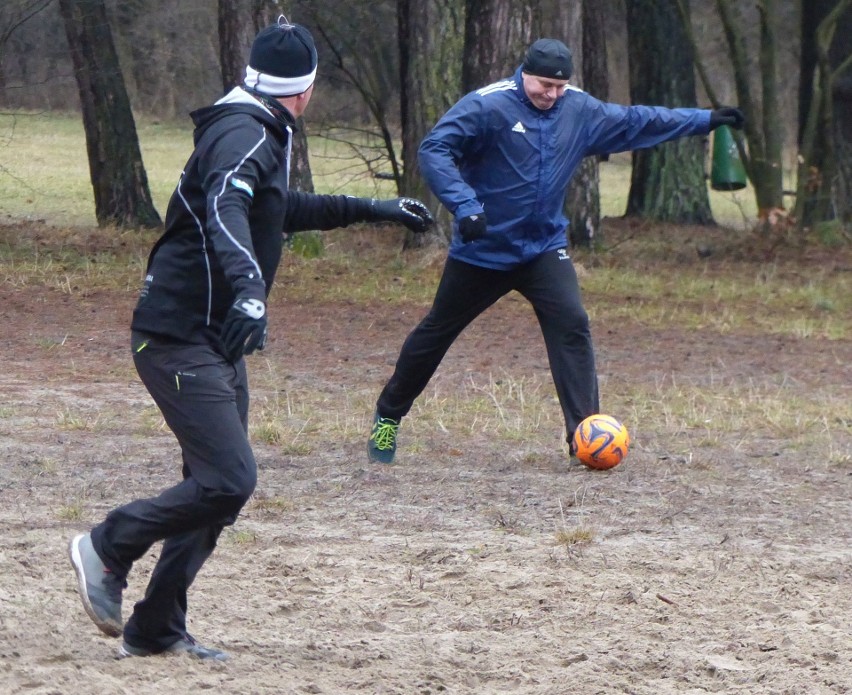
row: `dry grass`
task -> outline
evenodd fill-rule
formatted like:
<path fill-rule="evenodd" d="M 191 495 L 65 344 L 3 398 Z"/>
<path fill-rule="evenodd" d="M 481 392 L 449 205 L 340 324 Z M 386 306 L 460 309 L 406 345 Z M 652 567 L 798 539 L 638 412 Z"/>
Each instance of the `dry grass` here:
<path fill-rule="evenodd" d="M 826 262 L 802 267 L 793 260 L 777 259 L 768 264 L 745 260 L 738 252 L 707 261 L 692 259 L 672 263 L 667 255 L 609 253 L 579 254 L 577 260 L 587 305 L 595 326 L 617 326 L 628 321 L 649 328 L 754 336 L 771 334 L 809 340 L 848 341 L 852 335 L 852 278 L 848 249 L 831 250 Z M 660 455 L 686 457 L 698 450 L 721 445 L 739 447 L 753 439 L 756 420 L 764 439 L 788 437 L 803 450 L 821 449 L 827 462 L 843 466 L 849 453 L 832 445 L 832 427 L 848 427 L 852 419 L 847 391 L 809 392 L 779 373 L 774 381 L 731 378 L 726 354 L 716 354 L 701 383 L 682 383 L 666 376 L 654 381 L 601 381 L 608 405 L 627 424 L 642 423 L 645 447 L 660 447 Z M 391 315 L 422 312 L 428 306 L 441 269 L 442 253 L 433 249 L 404 254 L 399 252 L 397 232 L 365 229 L 329 233 L 322 258 L 286 257 L 271 302 L 331 303 L 372 305 Z M 475 435 L 524 446 L 532 461 L 561 424 L 552 384 L 547 372 L 519 375 L 496 366 L 495 370 L 448 383 L 436 378 L 416 405 L 404 434 L 406 448 L 415 453 L 428 447 L 430 432 L 439 431 L 463 438 Z M 153 235 L 18 225 L 0 228 L 0 281 L 13 288 L 43 287 L 78 299 L 99 291 L 126 296 L 135 293 Z M 307 456 L 329 439 L 346 442 L 366 430 L 375 389 L 354 385 L 342 394 L 288 381 L 285 365 L 262 357 L 253 367 L 252 436 L 290 456 Z M 97 404 L 57 413 L 56 426 L 63 431 L 99 431 L 120 425 Z M 120 421 L 138 432 L 164 432 L 163 420 L 151 405 Z M 39 337 L 37 347 L 60 358 L 67 335 Z M 654 238 L 653 247 L 679 246 L 692 229 L 668 239 Z M 628 238 L 630 231 L 615 224 L 608 231 L 610 239 Z M 679 442 L 674 451 L 658 441 Z M 626 243 L 647 250 L 637 239 Z"/>

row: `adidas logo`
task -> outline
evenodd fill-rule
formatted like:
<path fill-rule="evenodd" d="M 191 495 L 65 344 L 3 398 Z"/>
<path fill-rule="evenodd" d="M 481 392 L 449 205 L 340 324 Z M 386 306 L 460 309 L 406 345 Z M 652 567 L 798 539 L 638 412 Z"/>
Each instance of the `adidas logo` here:
<path fill-rule="evenodd" d="M 555 74 L 556 76 L 561 77 L 563 76 L 563 73 L 561 69 L 559 69 Z"/>
<path fill-rule="evenodd" d="M 526 131 L 523 125 L 519 120 L 512 128 L 512 132 L 525 133 Z"/>

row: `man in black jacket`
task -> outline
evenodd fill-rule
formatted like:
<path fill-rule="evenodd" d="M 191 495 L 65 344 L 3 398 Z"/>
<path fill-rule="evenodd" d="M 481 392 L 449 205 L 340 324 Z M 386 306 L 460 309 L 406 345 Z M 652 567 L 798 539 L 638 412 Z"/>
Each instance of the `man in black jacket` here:
<path fill-rule="evenodd" d="M 266 301 L 281 257 L 284 232 L 341 227 L 360 221 L 392 221 L 421 233 L 433 222 L 428 210 L 420 201 L 404 198 L 384 201 L 293 192 L 287 190 L 294 119 L 303 113 L 311 98 L 318 59 L 313 40 L 306 28 L 281 20 L 255 37 L 244 82 L 212 106 L 193 112 L 195 146 L 168 206 L 165 232 L 150 253 L 144 285 L 132 318 L 131 346 L 136 369 L 182 448 L 183 481 L 153 498 L 133 501 L 110 512 L 102 523 L 72 539 L 69 551 L 85 610 L 101 631 L 111 636 L 123 636 L 119 657 L 183 652 L 205 659 L 225 660 L 226 653 L 200 645 L 186 631 L 187 590 L 213 549 L 224 526 L 233 523 L 256 486 L 256 465 L 247 436 L 249 396 L 244 355 L 263 348 L 267 332 Z M 122 592 L 133 563 L 160 539 L 165 543 L 144 597 L 125 625 L 122 620 Z"/>

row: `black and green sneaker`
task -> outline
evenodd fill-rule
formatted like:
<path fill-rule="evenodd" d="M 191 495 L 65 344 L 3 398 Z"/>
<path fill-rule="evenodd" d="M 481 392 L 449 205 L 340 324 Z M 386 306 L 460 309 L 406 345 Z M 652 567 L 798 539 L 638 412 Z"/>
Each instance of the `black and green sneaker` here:
<path fill-rule="evenodd" d="M 389 464 L 393 463 L 396 450 L 396 442 L 400 421 L 392 418 L 381 417 L 377 411 L 374 416 L 372 429 L 368 442 L 368 452 L 370 460 L 378 463 Z"/>

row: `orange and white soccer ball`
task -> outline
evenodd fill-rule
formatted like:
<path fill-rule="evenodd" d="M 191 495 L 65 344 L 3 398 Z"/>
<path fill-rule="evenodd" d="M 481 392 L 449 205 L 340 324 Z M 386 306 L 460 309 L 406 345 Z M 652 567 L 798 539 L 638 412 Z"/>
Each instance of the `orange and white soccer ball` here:
<path fill-rule="evenodd" d="M 599 469 L 610 469 L 620 464 L 627 455 L 630 442 L 629 434 L 625 426 L 615 418 L 609 415 L 601 414 L 594 414 L 583 420 L 575 431 L 572 442 L 574 452 L 578 460 L 590 468 Z"/>

